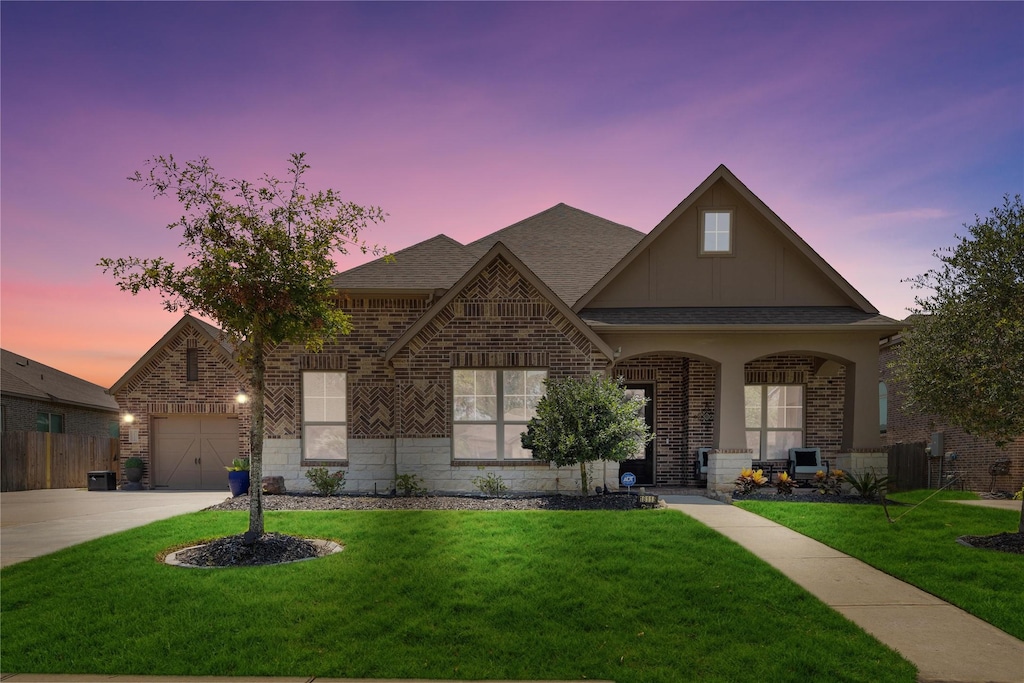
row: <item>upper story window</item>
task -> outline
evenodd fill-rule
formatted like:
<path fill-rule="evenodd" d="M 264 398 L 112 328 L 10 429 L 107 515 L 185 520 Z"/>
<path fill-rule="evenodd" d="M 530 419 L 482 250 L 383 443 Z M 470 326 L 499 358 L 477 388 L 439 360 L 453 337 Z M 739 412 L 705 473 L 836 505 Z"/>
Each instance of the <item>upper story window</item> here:
<path fill-rule="evenodd" d="M 186 381 L 192 382 L 199 380 L 199 367 L 198 348 L 188 348 L 186 351 Z"/>
<path fill-rule="evenodd" d="M 706 210 L 701 212 L 701 254 L 731 254 L 733 239 L 733 210 Z"/>
<path fill-rule="evenodd" d="M 330 372 L 308 371 L 302 373 L 302 438 L 303 456 L 305 461 L 347 460 L 346 379 L 346 372 Z"/>

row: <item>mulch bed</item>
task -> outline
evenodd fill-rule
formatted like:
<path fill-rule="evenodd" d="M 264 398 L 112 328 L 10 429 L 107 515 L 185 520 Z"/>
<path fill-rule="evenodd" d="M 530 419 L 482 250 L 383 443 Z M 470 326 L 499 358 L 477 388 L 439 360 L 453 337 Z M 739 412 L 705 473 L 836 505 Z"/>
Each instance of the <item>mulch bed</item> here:
<path fill-rule="evenodd" d="M 489 510 L 493 511 L 514 510 L 630 510 L 640 508 L 640 499 L 636 494 L 618 493 L 583 497 L 566 495 L 521 496 L 501 497 L 465 496 L 384 496 L 350 495 L 322 496 L 305 493 L 291 493 L 278 495 L 263 495 L 264 511 L 383 510 Z M 238 496 L 206 509 L 208 510 L 239 511 L 249 510 L 249 496 Z"/>

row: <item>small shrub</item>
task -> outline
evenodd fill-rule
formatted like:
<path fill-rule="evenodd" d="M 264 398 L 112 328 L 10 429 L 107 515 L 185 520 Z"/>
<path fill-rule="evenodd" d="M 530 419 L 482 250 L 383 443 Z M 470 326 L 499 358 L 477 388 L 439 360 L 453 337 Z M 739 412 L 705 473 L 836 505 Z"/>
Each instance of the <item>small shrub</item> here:
<path fill-rule="evenodd" d="M 859 475 L 851 471 L 847 473 L 845 478 L 855 492 L 865 499 L 870 500 L 876 499 L 885 494 L 887 490 L 888 481 L 888 477 L 877 477 L 873 471 L 867 471 Z"/>
<path fill-rule="evenodd" d="M 474 486 L 484 494 L 490 496 L 499 497 L 508 491 L 508 487 L 505 483 L 502 477 L 493 473 L 489 473 L 484 477 L 476 477 L 471 480 Z"/>
<path fill-rule="evenodd" d="M 1013 499 L 1016 500 L 1024 500 L 1024 485 L 1022 485 L 1021 489 L 1014 494 Z"/>
<path fill-rule="evenodd" d="M 816 472 L 814 483 L 818 493 L 822 495 L 840 495 L 842 484 L 846 479 L 846 475 L 842 470 L 836 469 L 826 473 L 820 470 Z"/>
<path fill-rule="evenodd" d="M 332 496 L 345 486 L 345 473 L 341 470 L 331 473 L 324 467 L 313 467 L 306 471 L 305 477 L 309 480 L 313 487 L 320 495 L 327 496 Z"/>
<path fill-rule="evenodd" d="M 406 497 L 424 495 L 427 491 L 422 485 L 422 481 L 416 474 L 403 474 L 396 477 L 395 486 L 396 490 Z"/>
<path fill-rule="evenodd" d="M 249 462 L 248 458 L 234 458 L 231 465 L 224 468 L 229 472 L 236 471 L 249 471 Z"/>
<path fill-rule="evenodd" d="M 136 456 L 133 456 L 126 459 L 124 463 L 125 469 L 142 469 L 144 466 L 144 461 L 140 458 Z"/>
<path fill-rule="evenodd" d="M 769 480 L 763 474 L 763 470 L 742 469 L 740 476 L 735 481 L 736 487 L 736 491 L 743 494 L 749 494 L 766 485 Z"/>
<path fill-rule="evenodd" d="M 786 472 L 782 472 L 777 475 L 777 480 L 775 484 L 778 494 L 788 496 L 793 494 L 794 488 L 798 487 L 798 482 Z"/>

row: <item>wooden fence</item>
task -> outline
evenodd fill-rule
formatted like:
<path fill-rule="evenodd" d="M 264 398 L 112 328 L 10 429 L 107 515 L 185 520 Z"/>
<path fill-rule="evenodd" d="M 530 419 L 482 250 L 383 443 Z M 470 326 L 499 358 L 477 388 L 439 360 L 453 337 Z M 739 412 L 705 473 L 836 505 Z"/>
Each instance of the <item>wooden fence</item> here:
<path fill-rule="evenodd" d="M 900 443 L 889 446 L 888 453 L 888 473 L 890 490 L 903 491 L 915 489 L 924 489 L 930 487 L 928 461 L 925 451 L 926 443 Z"/>
<path fill-rule="evenodd" d="M 0 442 L 0 492 L 12 491 L 66 488 L 83 488 L 88 486 L 87 472 L 99 470 L 118 470 L 119 440 L 114 438 L 21 431 L 3 432 Z"/>

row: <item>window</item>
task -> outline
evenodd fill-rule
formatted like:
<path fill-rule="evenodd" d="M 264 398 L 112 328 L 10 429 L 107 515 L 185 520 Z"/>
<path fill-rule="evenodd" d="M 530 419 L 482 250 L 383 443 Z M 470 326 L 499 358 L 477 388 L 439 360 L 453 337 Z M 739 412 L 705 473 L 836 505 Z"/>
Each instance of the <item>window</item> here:
<path fill-rule="evenodd" d="M 346 372 L 302 372 L 302 412 L 303 428 L 302 437 L 304 461 L 347 460 L 346 385 Z"/>
<path fill-rule="evenodd" d="M 547 372 L 543 370 L 500 370 L 461 369 L 453 371 L 453 454 L 455 459 L 492 460 L 530 459 L 532 454 L 521 446 L 520 435 L 525 431 L 527 422 L 535 415 L 536 406 L 543 394 Z"/>
<path fill-rule="evenodd" d="M 702 212 L 701 241 L 701 254 L 730 254 L 732 250 L 732 222 L 733 212 L 729 210 L 708 210 Z"/>
<path fill-rule="evenodd" d="M 879 382 L 879 408 L 880 430 L 881 433 L 887 433 L 887 406 L 888 402 L 887 397 L 887 385 L 883 382 Z"/>
<path fill-rule="evenodd" d="M 186 351 L 186 381 L 192 382 L 199 380 L 199 369 L 198 348 L 188 348 Z"/>
<path fill-rule="evenodd" d="M 804 389 L 802 385 L 747 385 L 745 389 L 745 402 L 747 446 L 760 459 L 788 459 L 788 449 L 803 446 L 804 401 Z"/>
<path fill-rule="evenodd" d="M 113 420 L 108 423 L 108 433 L 110 438 L 115 438 L 115 439 L 120 437 L 120 426 L 118 421 Z"/>
<path fill-rule="evenodd" d="M 63 415 L 44 412 L 37 412 L 37 427 L 36 431 L 40 432 L 59 433 L 64 433 L 64 420 Z"/>

